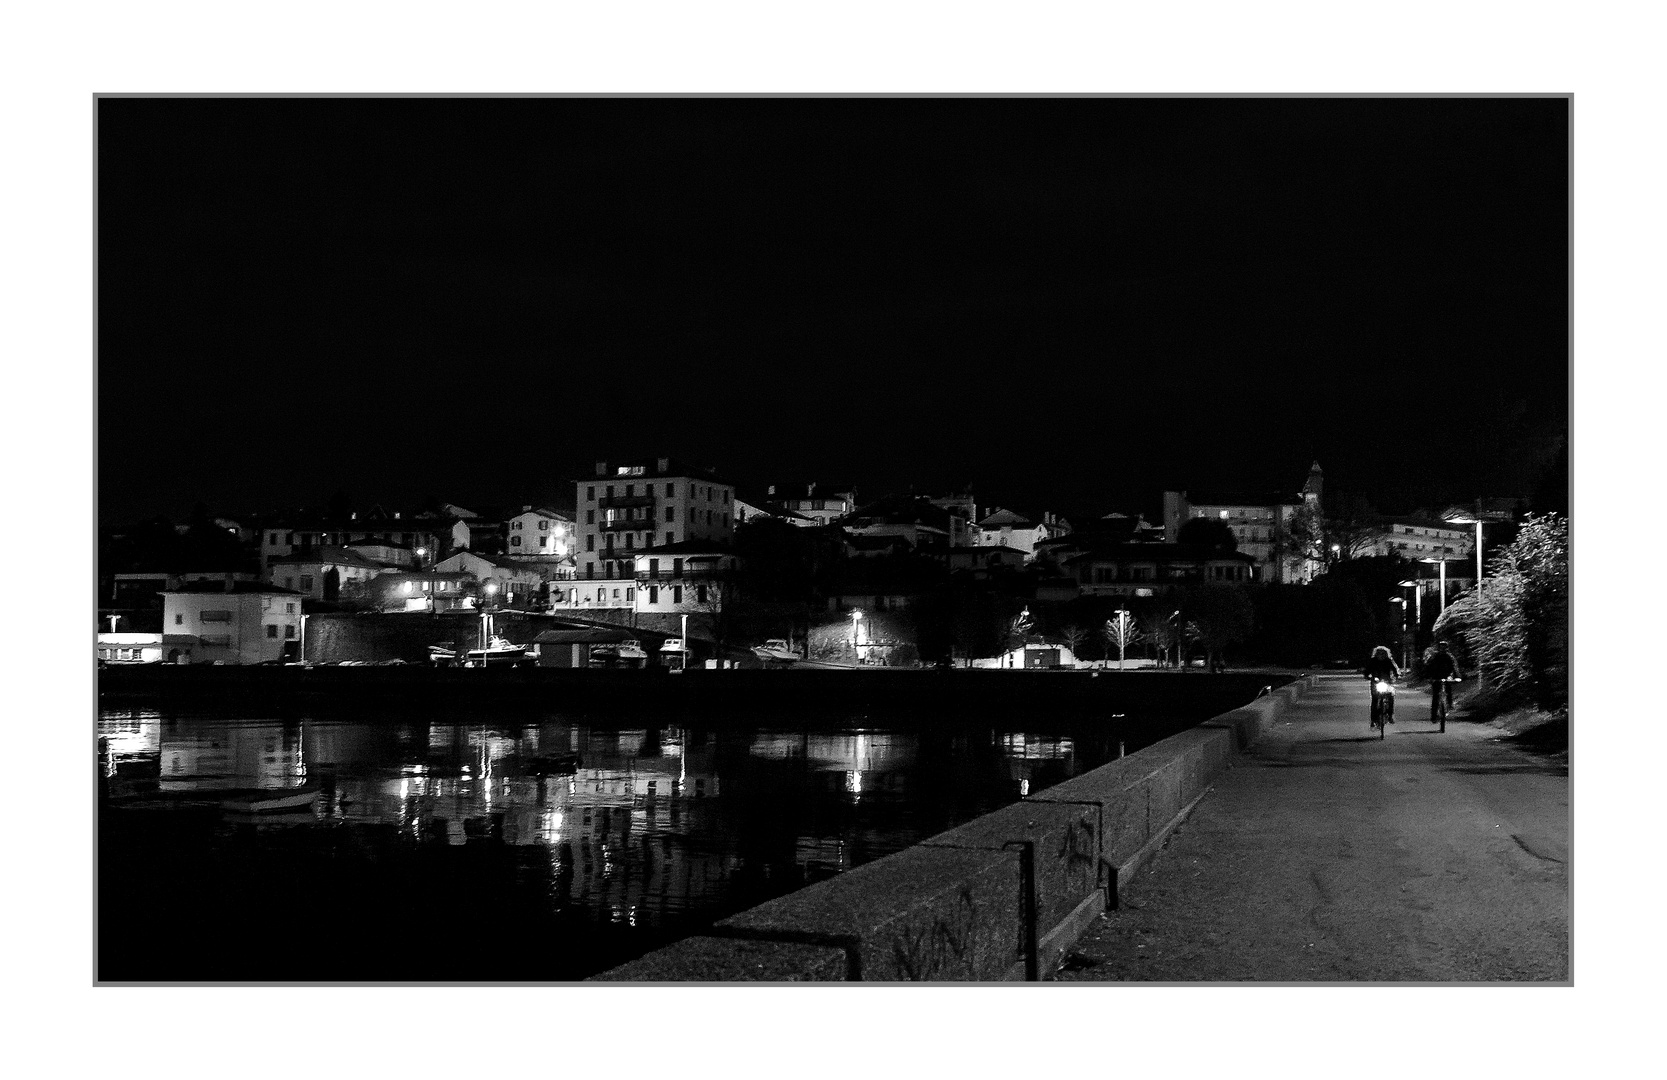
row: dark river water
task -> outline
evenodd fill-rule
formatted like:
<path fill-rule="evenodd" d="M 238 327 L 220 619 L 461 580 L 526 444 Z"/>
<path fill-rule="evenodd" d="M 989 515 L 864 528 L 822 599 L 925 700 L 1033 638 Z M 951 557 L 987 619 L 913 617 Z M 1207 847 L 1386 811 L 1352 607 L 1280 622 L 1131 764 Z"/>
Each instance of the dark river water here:
<path fill-rule="evenodd" d="M 111 798 L 99 815 L 99 979 L 106 980 L 564 981 L 582 979 L 763 901 L 885 855 L 1117 757 L 1121 722 L 1089 718 L 986 723 L 945 715 L 830 716 L 808 726 L 788 718 L 716 724 L 695 718 L 554 714 L 243 718 L 138 708 L 106 708 L 99 719 L 101 779 Z M 213 791 L 318 788 L 312 806 L 257 815 L 224 807 Z"/>

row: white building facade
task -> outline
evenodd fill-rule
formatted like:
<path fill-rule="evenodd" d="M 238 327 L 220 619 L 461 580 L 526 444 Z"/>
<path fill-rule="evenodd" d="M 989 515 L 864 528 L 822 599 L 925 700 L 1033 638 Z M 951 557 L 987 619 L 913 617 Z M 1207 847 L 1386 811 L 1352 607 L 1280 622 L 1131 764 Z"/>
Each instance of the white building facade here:
<path fill-rule="evenodd" d="M 594 476 L 576 483 L 575 575 L 572 606 L 632 607 L 636 600 L 635 556 L 643 550 L 691 541 L 726 547 L 732 543 L 734 527 L 734 486 L 705 470 L 681 465 L 668 457 L 616 463 L 597 462 Z"/>
<path fill-rule="evenodd" d="M 302 596 L 297 592 L 263 584 L 213 583 L 216 588 L 185 588 L 164 592 L 164 633 L 169 636 L 188 635 L 195 637 L 196 645 L 181 647 L 180 655 L 163 656 L 165 662 L 184 660 L 195 663 L 249 664 L 281 660 L 287 653 L 298 654 L 302 625 Z"/>
<path fill-rule="evenodd" d="M 574 553 L 574 523 L 569 517 L 549 508 L 526 506 L 520 512 L 507 520 L 505 553 L 512 557 L 545 557 L 564 558 Z"/>

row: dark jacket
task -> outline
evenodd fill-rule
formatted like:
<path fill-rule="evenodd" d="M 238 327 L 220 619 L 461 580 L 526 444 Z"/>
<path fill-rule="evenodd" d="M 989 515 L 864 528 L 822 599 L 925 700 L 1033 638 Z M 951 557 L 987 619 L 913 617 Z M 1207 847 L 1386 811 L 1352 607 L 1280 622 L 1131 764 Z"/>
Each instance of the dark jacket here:
<path fill-rule="evenodd" d="M 1443 652 L 1438 650 L 1430 655 L 1424 665 L 1424 674 L 1429 680 L 1434 680 L 1457 676 L 1457 666 L 1450 653 Z"/>
<path fill-rule="evenodd" d="M 1377 679 L 1389 680 L 1399 675 L 1401 671 L 1392 658 L 1383 657 L 1374 655 L 1370 658 L 1365 666 L 1365 671 L 1368 676 Z"/>

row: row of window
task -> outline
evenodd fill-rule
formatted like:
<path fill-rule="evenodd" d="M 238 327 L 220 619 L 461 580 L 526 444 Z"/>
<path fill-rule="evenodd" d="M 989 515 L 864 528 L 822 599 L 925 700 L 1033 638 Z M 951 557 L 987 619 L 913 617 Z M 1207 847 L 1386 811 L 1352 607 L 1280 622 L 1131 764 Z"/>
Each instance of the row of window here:
<path fill-rule="evenodd" d="M 284 624 L 281 626 L 283 639 L 294 639 L 296 636 L 296 627 L 292 624 Z M 266 624 L 266 637 L 270 639 L 275 639 L 279 637 L 280 624 Z"/>
<path fill-rule="evenodd" d="M 660 604 L 662 591 L 670 591 L 669 603 L 680 606 L 683 602 L 684 586 L 675 585 L 664 588 L 657 586 L 646 586 L 646 603 L 652 605 Z M 599 604 L 608 602 L 611 593 L 611 598 L 616 601 L 621 599 L 622 588 L 598 587 L 595 591 L 594 601 Z M 704 604 L 708 599 L 708 587 L 704 585 L 695 586 L 695 601 Z M 623 601 L 633 602 L 637 590 L 628 586 L 623 588 Z M 575 598 L 580 602 L 591 602 L 591 597 L 587 591 L 575 590 Z"/>
<path fill-rule="evenodd" d="M 1253 578 L 1252 567 L 1240 564 L 1227 565 L 1217 564 L 1203 567 L 1187 566 L 1166 566 L 1162 568 L 1162 578 L 1170 580 L 1204 577 L 1212 580 L 1233 581 L 1247 581 Z M 1086 570 L 1081 579 L 1084 583 L 1101 584 L 1112 584 L 1124 582 L 1147 582 L 1158 580 L 1157 568 L 1150 566 L 1095 566 L 1090 573 Z"/>
<path fill-rule="evenodd" d="M 704 487 L 691 483 L 688 492 L 689 499 L 704 499 L 709 502 L 720 502 L 725 505 L 729 504 L 731 497 L 729 490 L 708 485 Z M 675 498 L 675 483 L 666 481 L 663 485 L 664 498 Z M 623 497 L 635 497 L 638 493 L 636 484 L 627 484 L 623 486 Z M 597 499 L 597 486 L 591 485 L 586 488 L 586 501 L 594 503 Z M 605 485 L 603 498 L 613 498 L 616 494 L 616 485 Z M 642 495 L 653 495 L 655 484 L 646 482 L 642 487 Z"/>
<path fill-rule="evenodd" d="M 338 544 L 349 543 L 397 542 L 403 544 L 425 539 L 424 535 L 405 532 L 385 532 L 380 534 L 356 532 L 333 533 L 293 532 L 282 533 L 274 531 L 267 535 L 267 546 L 272 547 L 283 545 L 296 546 L 299 538 L 299 546 L 310 547 L 326 543 Z"/>
<path fill-rule="evenodd" d="M 636 533 L 625 533 L 623 547 L 634 550 L 636 546 Z M 614 551 L 616 534 L 609 533 L 605 538 L 605 550 L 609 552 Z M 586 552 L 596 552 L 596 536 L 592 534 L 586 536 Z M 643 533 L 643 547 L 652 547 L 654 542 L 654 533 Z M 674 541 L 675 531 L 666 531 L 663 543 L 670 546 Z"/>
<path fill-rule="evenodd" d="M 203 623 L 228 623 L 233 621 L 233 612 L 225 609 L 204 609 L 199 612 L 199 621 Z M 296 614 L 296 604 L 292 601 L 285 601 L 284 606 L 285 614 Z M 184 613 L 176 612 L 174 621 L 175 625 L 184 625 Z M 274 607 L 270 601 L 262 605 L 264 610 L 270 610 Z"/>
<path fill-rule="evenodd" d="M 548 531 L 550 527 L 550 519 L 538 518 L 538 526 L 540 531 Z M 522 520 L 518 519 L 511 523 L 511 527 L 512 531 L 519 531 L 523 529 L 524 523 Z"/>

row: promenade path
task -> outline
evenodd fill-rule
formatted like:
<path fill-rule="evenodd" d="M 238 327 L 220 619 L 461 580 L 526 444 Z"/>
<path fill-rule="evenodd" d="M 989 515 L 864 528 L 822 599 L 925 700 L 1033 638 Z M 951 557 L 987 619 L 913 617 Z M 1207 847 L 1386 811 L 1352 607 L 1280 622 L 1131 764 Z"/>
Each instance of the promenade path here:
<path fill-rule="evenodd" d="M 1566 767 L 1499 741 L 1500 731 L 1486 725 L 1451 719 L 1443 735 L 1429 721 L 1426 694 L 1401 690 L 1397 718 L 1382 741 L 1368 725 L 1368 684 L 1359 676 L 1328 676 L 1301 698 L 1207 794 L 1155 858 L 1124 887 L 1122 907 L 1097 919 L 1058 978 L 1063 981 L 1260 982 L 1568 982 L 1570 975 L 1569 784 Z"/>

